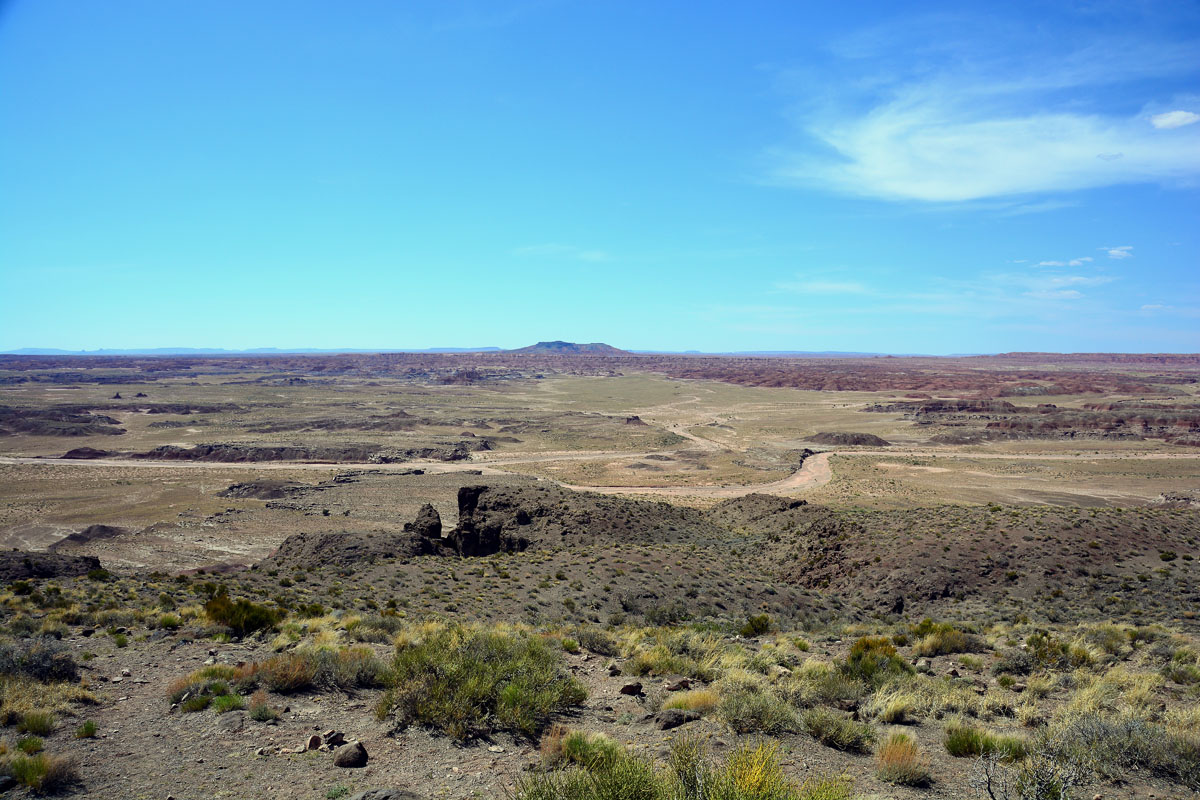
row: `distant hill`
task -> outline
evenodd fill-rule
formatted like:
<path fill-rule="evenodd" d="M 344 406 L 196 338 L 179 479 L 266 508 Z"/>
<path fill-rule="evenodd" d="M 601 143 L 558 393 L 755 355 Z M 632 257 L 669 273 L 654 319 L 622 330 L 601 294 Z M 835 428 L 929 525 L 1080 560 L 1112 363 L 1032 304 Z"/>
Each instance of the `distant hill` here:
<path fill-rule="evenodd" d="M 48 348 L 25 348 L 3 351 L 2 355 L 55 356 L 115 356 L 134 355 L 145 356 L 262 355 L 331 354 L 362 353 L 370 354 L 381 353 L 459 353 L 500 352 L 501 348 L 491 346 L 474 348 L 380 349 L 361 349 L 277 348 L 271 347 L 246 349 L 198 348 L 175 347 L 170 348 L 71 350 Z"/>
<path fill-rule="evenodd" d="M 596 355 L 632 355 L 629 351 L 619 349 L 603 343 L 576 343 L 561 341 L 544 341 L 530 346 L 508 351 L 515 353 L 552 354 L 573 355 L 577 354 Z"/>

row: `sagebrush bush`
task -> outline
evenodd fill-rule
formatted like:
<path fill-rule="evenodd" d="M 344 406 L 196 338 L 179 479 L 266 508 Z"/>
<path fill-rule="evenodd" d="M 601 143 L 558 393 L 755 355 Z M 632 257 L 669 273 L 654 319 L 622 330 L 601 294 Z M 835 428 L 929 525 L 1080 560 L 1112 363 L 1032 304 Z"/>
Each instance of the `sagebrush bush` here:
<path fill-rule="evenodd" d="M 582 628 L 577 631 L 574 637 L 581 647 L 595 654 L 609 657 L 617 655 L 619 651 L 618 645 L 615 639 L 604 631 L 593 628 Z"/>
<path fill-rule="evenodd" d="M 893 677 L 913 672 L 912 666 L 899 656 L 894 645 L 886 637 L 863 637 L 855 642 L 845 660 L 838 665 L 842 673 L 856 680 L 860 680 L 873 685 L 877 685 Z"/>
<path fill-rule="evenodd" d="M 541 638 L 520 630 L 499 631 L 456 625 L 431 625 L 423 627 L 412 640 L 399 643 L 385 682 L 388 687 L 377 708 L 380 718 L 394 712 L 402 722 L 429 725 L 460 741 L 499 730 L 534 737 L 545 728 L 552 713 L 561 712 L 582 702 L 587 696 L 581 684 L 564 669 L 562 651 L 554 648 Z"/>
<path fill-rule="evenodd" d="M 29 640 L 0 641 L 0 674 L 22 676 L 43 682 L 60 681 L 76 681 L 79 676 L 79 669 L 68 646 L 52 638 L 46 637 L 40 637 Z"/>
<path fill-rule="evenodd" d="M 1127 771 L 1143 771 L 1200 791 L 1200 731 L 1179 732 L 1146 720 L 1128 716 L 1109 718 L 1096 714 L 1085 714 L 1070 718 L 1045 734 L 1036 744 L 1059 760 L 1076 764 L 1107 780 L 1121 780 Z"/>

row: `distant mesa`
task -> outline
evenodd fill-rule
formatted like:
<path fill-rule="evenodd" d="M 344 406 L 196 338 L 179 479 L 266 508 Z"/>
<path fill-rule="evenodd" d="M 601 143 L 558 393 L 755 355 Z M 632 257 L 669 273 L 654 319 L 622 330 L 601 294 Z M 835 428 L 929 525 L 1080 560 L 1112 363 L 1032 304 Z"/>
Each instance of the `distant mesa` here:
<path fill-rule="evenodd" d="M 821 432 L 809 437 L 809 441 L 830 445 L 844 445 L 873 446 L 880 447 L 889 446 L 889 442 L 872 434 L 853 432 Z"/>
<path fill-rule="evenodd" d="M 550 354 L 573 355 L 577 354 L 590 355 L 632 355 L 629 351 L 619 349 L 603 343 L 577 343 L 562 341 L 544 341 L 530 346 L 509 351 L 515 353 Z"/>

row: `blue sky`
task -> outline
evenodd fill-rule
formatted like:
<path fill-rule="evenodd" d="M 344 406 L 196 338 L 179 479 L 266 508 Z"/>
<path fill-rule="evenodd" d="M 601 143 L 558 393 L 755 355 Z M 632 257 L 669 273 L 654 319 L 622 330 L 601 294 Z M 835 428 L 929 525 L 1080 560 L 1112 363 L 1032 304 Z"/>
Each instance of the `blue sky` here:
<path fill-rule="evenodd" d="M 1013 350 L 1200 352 L 1200 5 L 1174 2 L 946 4 L 743 2 L 348 2 L 11 0 L 0 5 L 0 348 L 520 346 L 541 339 L 600 341 L 634 349 L 819 350 L 948 353 Z"/>

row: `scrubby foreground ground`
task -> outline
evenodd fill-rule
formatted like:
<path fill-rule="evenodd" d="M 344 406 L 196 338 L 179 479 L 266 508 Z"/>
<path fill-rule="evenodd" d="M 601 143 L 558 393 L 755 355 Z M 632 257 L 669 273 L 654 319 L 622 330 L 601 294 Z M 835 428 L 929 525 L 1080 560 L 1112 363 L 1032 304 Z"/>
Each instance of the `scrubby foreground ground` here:
<path fill-rule="evenodd" d="M 964 582 L 958 598 L 940 591 L 882 608 L 877 598 L 848 601 L 855 573 L 823 574 L 812 565 L 811 544 L 845 540 L 871 522 L 764 496 L 729 502 L 689 519 L 650 520 L 660 544 L 638 544 L 638 518 L 656 504 L 591 499 L 588 513 L 626 531 L 599 548 L 596 533 L 577 543 L 547 512 L 572 496 L 479 488 L 467 488 L 457 528 L 436 533 L 426 512 L 403 534 L 300 534 L 252 569 L 224 574 L 113 574 L 86 558 L 8 553 L 3 566 L 12 579 L 0 597 L 6 630 L 0 650 L 0 718 L 6 725 L 4 770 L 34 792 L 136 797 L 347 797 L 367 789 L 402 788 L 417 797 L 622 798 L 984 797 L 990 779 L 995 797 L 1187 797 L 1200 788 L 1200 647 L 1195 624 L 1195 536 L 1181 534 L 1175 551 L 1155 550 L 1158 566 L 1125 579 L 1099 568 L 1067 594 L 1019 576 Z M 492 531 L 468 540 L 492 553 L 460 555 L 464 532 Z M 941 567 L 931 558 L 926 573 L 953 576 L 965 561 Z M 1161 535 L 1196 521 L 1178 510 Z M 778 567 L 741 552 L 754 542 Z M 362 746 L 366 766 L 338 767 Z M 1015 523 L 1002 508 L 978 513 Z M 762 577 L 738 580 L 738 569 L 753 569 Z M 680 528 L 675 543 L 660 525 Z M 689 543 L 685 522 L 702 535 Z"/>

